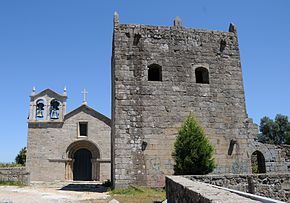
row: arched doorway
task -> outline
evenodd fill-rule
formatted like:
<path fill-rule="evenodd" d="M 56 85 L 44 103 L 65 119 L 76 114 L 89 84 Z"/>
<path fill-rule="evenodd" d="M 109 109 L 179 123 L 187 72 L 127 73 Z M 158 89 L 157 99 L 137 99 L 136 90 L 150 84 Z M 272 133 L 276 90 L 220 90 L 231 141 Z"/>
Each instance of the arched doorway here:
<path fill-rule="evenodd" d="M 65 166 L 65 174 L 66 180 L 99 180 L 100 176 L 100 165 L 99 161 L 101 157 L 100 156 L 100 152 L 96 144 L 91 141 L 87 140 L 79 140 L 74 142 L 69 145 L 66 151 L 67 155 L 67 160 Z"/>
<path fill-rule="evenodd" d="M 87 181 L 92 180 L 92 165 L 91 158 L 92 160 L 92 155 L 90 151 L 86 149 L 79 149 L 74 153 L 73 172 L 73 179 L 76 180 L 82 180 Z"/>
<path fill-rule="evenodd" d="M 266 173 L 266 168 L 264 155 L 259 151 L 256 151 L 252 153 L 251 158 L 252 169 L 252 173 Z"/>

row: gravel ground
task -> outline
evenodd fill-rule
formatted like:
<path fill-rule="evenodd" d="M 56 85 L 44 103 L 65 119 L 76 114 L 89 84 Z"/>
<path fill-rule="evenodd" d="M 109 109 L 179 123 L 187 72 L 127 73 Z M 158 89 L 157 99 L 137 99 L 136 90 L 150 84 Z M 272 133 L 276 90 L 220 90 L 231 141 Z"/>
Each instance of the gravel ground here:
<path fill-rule="evenodd" d="M 59 188 L 49 188 L 33 186 L 17 187 L 19 186 L 0 186 L 0 203 L 65 203 L 88 202 L 108 202 L 110 196 L 105 192 L 85 192 L 73 191 L 59 190 Z"/>

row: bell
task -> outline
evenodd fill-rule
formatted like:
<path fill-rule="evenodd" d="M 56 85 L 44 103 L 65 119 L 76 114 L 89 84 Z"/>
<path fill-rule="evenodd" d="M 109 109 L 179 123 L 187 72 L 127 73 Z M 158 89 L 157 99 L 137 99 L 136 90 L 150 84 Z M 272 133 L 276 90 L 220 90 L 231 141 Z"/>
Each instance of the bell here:
<path fill-rule="evenodd" d="M 59 117 L 58 112 L 56 110 L 52 110 L 51 115 L 51 119 L 58 119 Z"/>
<path fill-rule="evenodd" d="M 41 110 L 37 110 L 36 115 L 37 118 L 43 118 L 43 111 Z"/>

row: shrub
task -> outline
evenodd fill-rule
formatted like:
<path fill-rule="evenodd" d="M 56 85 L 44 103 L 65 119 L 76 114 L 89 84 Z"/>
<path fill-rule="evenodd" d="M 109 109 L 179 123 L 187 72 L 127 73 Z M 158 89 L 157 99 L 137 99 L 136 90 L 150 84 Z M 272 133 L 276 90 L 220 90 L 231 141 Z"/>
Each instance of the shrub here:
<path fill-rule="evenodd" d="M 203 129 L 192 115 L 190 113 L 188 117 L 185 121 L 180 129 L 176 140 L 174 146 L 173 158 L 175 159 L 174 171 L 176 175 L 200 175 L 207 174 L 213 171 L 215 167 L 213 156 L 214 148 L 209 142 L 208 138 L 207 138 Z"/>
<path fill-rule="evenodd" d="M 26 160 L 26 156 L 27 150 L 25 146 L 24 148 L 22 148 L 18 154 L 15 159 L 16 164 L 21 164 L 19 165 L 25 166 Z"/>

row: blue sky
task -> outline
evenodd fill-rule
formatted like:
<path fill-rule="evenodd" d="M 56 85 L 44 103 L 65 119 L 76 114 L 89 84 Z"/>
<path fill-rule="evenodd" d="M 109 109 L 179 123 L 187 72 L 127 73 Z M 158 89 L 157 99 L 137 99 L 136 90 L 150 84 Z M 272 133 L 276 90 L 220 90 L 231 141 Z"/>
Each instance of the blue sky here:
<path fill-rule="evenodd" d="M 48 1 L 30 0 L 0 0 L 0 68 L 1 72 L 0 89 L 1 122 L 0 162 L 11 162 L 22 147 L 26 146 L 27 138 L 27 117 L 29 109 L 29 96 L 34 85 L 37 92 L 49 88 L 61 93 L 66 84 L 68 93 L 68 111 L 72 110 L 80 105 L 82 101 L 81 91 L 85 87 L 88 91 L 88 104 L 98 111 L 110 117 L 111 107 L 111 92 L 110 69 L 112 34 L 112 22 L 114 10 L 119 12 L 121 23 L 128 23 L 161 25 L 170 26 L 177 15 L 181 17 L 184 26 L 188 27 L 218 30 L 228 30 L 229 22 L 237 24 L 247 108 L 248 115 L 257 123 L 265 115 L 273 117 L 278 113 L 290 116 L 290 90 L 290 1 L 286 0 L 245 0 L 241 1 L 225 0 L 174 0 L 108 0 L 104 1 L 90 0 L 52 0 Z"/>

